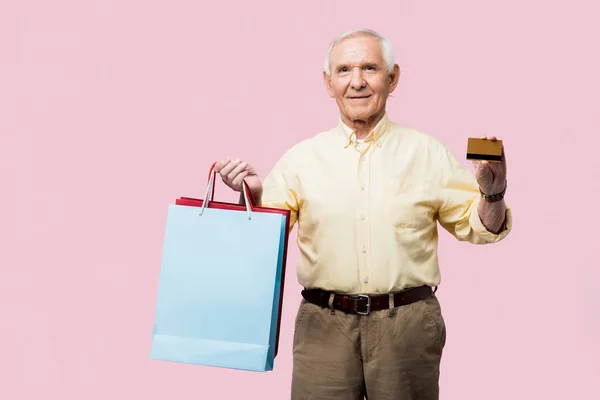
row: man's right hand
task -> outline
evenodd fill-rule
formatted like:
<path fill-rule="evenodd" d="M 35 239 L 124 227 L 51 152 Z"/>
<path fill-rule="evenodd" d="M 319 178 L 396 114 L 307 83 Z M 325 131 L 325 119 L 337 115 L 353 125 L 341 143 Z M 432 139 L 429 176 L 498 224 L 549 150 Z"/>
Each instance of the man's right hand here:
<path fill-rule="evenodd" d="M 256 201 L 260 204 L 260 200 L 262 196 L 263 189 L 262 184 L 255 169 L 248 163 L 239 159 L 233 160 L 226 158 L 217 162 L 214 168 L 215 173 L 219 173 L 224 183 L 235 191 L 242 192 L 242 183 L 245 180 Z"/>

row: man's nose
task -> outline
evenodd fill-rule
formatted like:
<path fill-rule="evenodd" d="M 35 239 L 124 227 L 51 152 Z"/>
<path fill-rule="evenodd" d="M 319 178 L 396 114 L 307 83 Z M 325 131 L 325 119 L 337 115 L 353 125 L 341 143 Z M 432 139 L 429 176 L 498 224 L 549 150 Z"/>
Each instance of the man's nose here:
<path fill-rule="evenodd" d="M 353 89 L 361 89 L 364 85 L 364 81 L 361 68 L 355 68 L 352 70 L 352 74 L 351 85 Z"/>

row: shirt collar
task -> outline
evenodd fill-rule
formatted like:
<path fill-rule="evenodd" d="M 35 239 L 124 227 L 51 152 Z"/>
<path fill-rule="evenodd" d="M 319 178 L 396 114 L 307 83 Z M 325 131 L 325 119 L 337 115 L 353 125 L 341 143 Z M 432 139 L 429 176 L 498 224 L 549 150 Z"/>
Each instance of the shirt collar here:
<path fill-rule="evenodd" d="M 370 142 L 374 142 L 379 147 L 381 147 L 389 127 L 389 119 L 386 112 L 382 119 L 378 123 L 372 131 L 365 137 L 364 142 L 370 145 Z M 344 149 L 351 145 L 356 145 L 356 133 L 342 121 L 341 116 L 340 118 L 338 127 L 344 135 L 345 140 Z"/>

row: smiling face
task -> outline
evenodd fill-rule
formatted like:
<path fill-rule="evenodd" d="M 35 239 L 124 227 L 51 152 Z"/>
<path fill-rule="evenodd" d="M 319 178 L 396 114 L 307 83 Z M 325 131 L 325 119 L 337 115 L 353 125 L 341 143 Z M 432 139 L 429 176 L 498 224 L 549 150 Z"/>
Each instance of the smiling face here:
<path fill-rule="evenodd" d="M 393 74 L 389 73 L 384 59 L 380 42 L 374 37 L 367 35 L 356 35 L 344 39 L 334 46 L 330 54 L 330 66 L 331 76 L 324 75 L 325 84 L 331 97 L 335 99 L 339 107 L 342 119 L 350 128 L 357 124 L 366 125 L 370 130 L 383 117 L 388 96 L 395 88 L 398 82 L 399 74 L 399 67 L 395 65 Z"/>

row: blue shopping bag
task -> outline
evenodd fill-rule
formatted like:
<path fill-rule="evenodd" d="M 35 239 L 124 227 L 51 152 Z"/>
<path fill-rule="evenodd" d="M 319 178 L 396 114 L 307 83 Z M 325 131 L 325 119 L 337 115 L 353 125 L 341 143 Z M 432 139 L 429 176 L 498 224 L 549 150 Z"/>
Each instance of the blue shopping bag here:
<path fill-rule="evenodd" d="M 204 200 L 182 197 L 169 206 L 163 245 L 162 258 L 151 349 L 151 359 L 255 371 L 271 371 L 273 367 L 278 345 L 286 261 L 290 212 L 286 210 L 257 207 L 244 181 L 245 206 L 213 201 L 215 174 L 212 167 Z"/>

